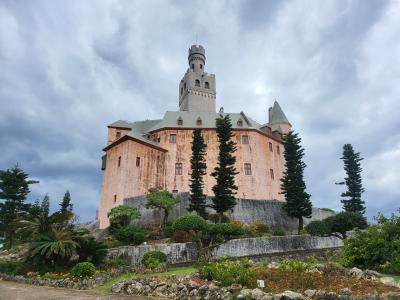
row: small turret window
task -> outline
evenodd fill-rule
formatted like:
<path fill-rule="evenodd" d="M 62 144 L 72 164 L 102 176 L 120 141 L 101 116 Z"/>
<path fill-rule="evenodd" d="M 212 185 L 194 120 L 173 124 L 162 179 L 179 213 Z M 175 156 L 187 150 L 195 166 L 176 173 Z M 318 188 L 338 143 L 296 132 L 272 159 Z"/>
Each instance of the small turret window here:
<path fill-rule="evenodd" d="M 198 126 L 202 125 L 202 121 L 200 117 L 199 117 L 196 122 L 196 123 Z"/>
<path fill-rule="evenodd" d="M 242 127 L 243 126 L 243 122 L 240 118 L 237 122 L 237 126 L 240 127 Z"/>
<path fill-rule="evenodd" d="M 117 132 L 116 135 L 116 139 L 119 139 L 121 136 L 121 132 Z"/>
<path fill-rule="evenodd" d="M 210 88 L 209 82 L 205 82 L 205 88 L 208 89 Z"/>
<path fill-rule="evenodd" d="M 200 69 L 203 69 L 203 65 L 201 63 L 200 65 Z"/>
<path fill-rule="evenodd" d="M 192 64 L 191 67 L 194 71 L 194 64 Z"/>
<path fill-rule="evenodd" d="M 183 88 L 181 88 L 180 93 L 183 94 Z"/>
<path fill-rule="evenodd" d="M 184 88 L 186 91 L 186 81 L 184 84 Z"/>
<path fill-rule="evenodd" d="M 195 81 L 195 86 L 200 87 L 200 82 L 197 78 Z"/>
<path fill-rule="evenodd" d="M 183 121 L 181 117 L 179 117 L 177 121 L 177 125 L 181 125 L 179 126 L 183 125 Z"/>

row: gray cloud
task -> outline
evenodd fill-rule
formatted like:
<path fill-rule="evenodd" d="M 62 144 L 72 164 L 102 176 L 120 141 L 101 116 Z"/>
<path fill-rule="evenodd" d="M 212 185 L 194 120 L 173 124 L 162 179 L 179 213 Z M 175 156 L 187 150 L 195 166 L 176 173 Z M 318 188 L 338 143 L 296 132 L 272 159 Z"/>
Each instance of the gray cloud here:
<path fill-rule="evenodd" d="M 207 71 L 217 75 L 218 106 L 224 106 L 226 111 L 244 111 L 261 123 L 267 120 L 267 108 L 277 98 L 292 123 L 303 139 L 308 167 L 306 173 L 307 185 L 316 206 L 340 209 L 341 187 L 333 184 L 344 176 L 340 159 L 342 145 L 350 141 L 363 156 L 365 194 L 370 218 L 379 211 L 388 213 L 395 209 L 400 195 L 396 184 L 400 182 L 397 163 L 400 158 L 400 120 L 397 115 L 400 109 L 398 80 L 400 76 L 399 3 L 387 1 L 194 1 L 99 1 L 93 2 L 48 0 L 31 2 L 3 1 L 0 5 L 0 143 L 1 147 L 0 168 L 7 168 L 17 162 L 41 183 L 32 188 L 32 200 L 48 192 L 53 200 L 53 209 L 68 188 L 83 221 L 93 218 L 97 207 L 101 183 L 100 156 L 106 140 L 106 125 L 118 119 L 135 120 L 160 117 L 165 110 L 177 110 L 178 83 L 186 69 L 187 48 L 197 40 L 207 48 Z"/>

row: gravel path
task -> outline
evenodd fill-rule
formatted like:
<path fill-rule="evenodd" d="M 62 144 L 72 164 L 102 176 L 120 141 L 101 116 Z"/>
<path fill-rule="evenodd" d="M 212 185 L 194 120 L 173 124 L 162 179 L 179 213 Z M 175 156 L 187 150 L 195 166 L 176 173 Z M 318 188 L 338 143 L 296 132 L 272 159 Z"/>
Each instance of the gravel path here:
<path fill-rule="evenodd" d="M 90 291 L 75 290 L 31 285 L 9 281 L 4 281 L 0 280 L 0 300 L 23 300 L 27 299 L 32 300 L 51 300 L 55 299 L 60 300 L 65 300 L 69 299 L 78 300 L 124 300 L 128 299 L 141 300 L 156 300 L 156 298 L 137 296 L 133 296 L 113 294 L 102 294 Z"/>

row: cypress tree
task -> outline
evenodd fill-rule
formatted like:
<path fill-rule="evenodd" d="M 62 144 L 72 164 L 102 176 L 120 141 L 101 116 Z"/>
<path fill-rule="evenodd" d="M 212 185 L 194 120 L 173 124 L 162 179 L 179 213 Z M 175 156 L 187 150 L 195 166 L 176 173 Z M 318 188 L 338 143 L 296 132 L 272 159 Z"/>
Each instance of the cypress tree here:
<path fill-rule="evenodd" d="M 71 199 L 70 192 L 67 190 L 65 194 L 61 203 L 60 204 L 60 212 L 63 213 L 68 212 L 72 212 L 73 208 L 73 204 L 71 203 Z"/>
<path fill-rule="evenodd" d="M 204 183 L 203 182 L 203 177 L 206 173 L 206 162 L 205 164 L 206 145 L 202 136 L 200 129 L 195 129 L 193 133 L 192 147 L 191 166 L 190 193 L 190 201 L 188 211 L 196 211 L 198 215 L 206 219 L 207 218 L 206 205 L 206 197 L 203 192 Z"/>
<path fill-rule="evenodd" d="M 310 200 L 310 196 L 306 191 L 306 186 L 304 180 L 303 174 L 306 164 L 303 162 L 304 150 L 300 144 L 301 142 L 301 138 L 299 138 L 297 133 L 290 131 L 284 138 L 284 147 L 285 169 L 281 183 L 281 193 L 285 195 L 286 202 L 283 206 L 284 211 L 292 218 L 298 218 L 299 222 L 298 232 L 300 232 L 303 228 L 303 217 L 310 218 L 312 214 L 312 205 Z"/>
<path fill-rule="evenodd" d="M 344 182 L 339 183 L 347 186 L 347 191 L 341 194 L 341 197 L 346 197 L 340 201 L 342 202 L 344 211 L 353 212 L 357 212 L 363 214 L 365 213 L 365 202 L 361 199 L 361 195 L 364 191 L 362 184 L 361 172 L 362 170 L 360 162 L 364 159 L 360 157 L 360 152 L 355 153 L 353 148 L 351 144 L 345 144 L 343 147 L 343 155 L 341 158 L 344 163 L 344 169 L 347 175 Z"/>
<path fill-rule="evenodd" d="M 219 144 L 219 150 L 217 167 L 211 175 L 216 178 L 216 183 L 212 189 L 214 193 L 214 196 L 212 200 L 213 204 L 211 206 L 219 215 L 219 221 L 221 222 L 224 212 L 233 209 L 236 204 L 235 195 L 238 188 L 235 184 L 235 175 L 238 174 L 234 166 L 236 159 L 234 155 L 236 148 L 236 144 L 232 139 L 234 136 L 232 132 L 232 124 L 229 115 L 223 117 L 222 115 L 216 119 L 216 128 Z"/>
<path fill-rule="evenodd" d="M 3 198 L 4 202 L 0 204 L 0 231 L 4 236 L 6 240 L 8 248 L 12 248 L 14 243 L 17 221 L 29 213 L 31 206 L 30 204 L 25 203 L 26 198 L 30 191 L 29 186 L 31 184 L 37 183 L 37 181 L 29 180 L 27 174 L 16 164 L 12 169 L 0 170 L 0 200 Z"/>

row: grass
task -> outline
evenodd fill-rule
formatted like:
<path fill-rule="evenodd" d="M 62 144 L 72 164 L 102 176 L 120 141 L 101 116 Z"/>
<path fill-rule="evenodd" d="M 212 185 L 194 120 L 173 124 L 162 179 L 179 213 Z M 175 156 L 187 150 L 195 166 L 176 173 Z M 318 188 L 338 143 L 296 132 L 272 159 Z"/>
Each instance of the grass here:
<path fill-rule="evenodd" d="M 385 277 L 393 277 L 396 281 L 400 282 L 400 275 L 388 274 L 381 274 Z"/>
<path fill-rule="evenodd" d="M 99 292 L 106 293 L 111 292 L 111 288 L 113 284 L 123 281 L 136 278 L 139 277 L 158 277 L 156 278 L 172 275 L 184 275 L 192 273 L 196 271 L 197 269 L 192 266 L 189 266 L 185 267 L 179 267 L 171 268 L 169 271 L 161 273 L 138 274 L 133 272 L 129 273 L 122 274 L 115 277 L 111 280 L 101 285 L 94 287 L 93 290 Z"/>

